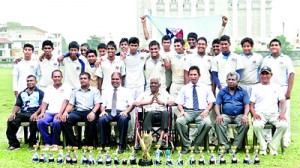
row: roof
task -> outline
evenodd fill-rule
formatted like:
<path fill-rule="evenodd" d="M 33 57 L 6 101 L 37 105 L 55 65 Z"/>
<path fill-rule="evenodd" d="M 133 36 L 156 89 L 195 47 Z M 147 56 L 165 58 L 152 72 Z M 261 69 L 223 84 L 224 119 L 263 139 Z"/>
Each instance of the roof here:
<path fill-rule="evenodd" d="M 0 38 L 0 43 L 3 44 L 11 44 L 12 42 L 5 38 Z"/>

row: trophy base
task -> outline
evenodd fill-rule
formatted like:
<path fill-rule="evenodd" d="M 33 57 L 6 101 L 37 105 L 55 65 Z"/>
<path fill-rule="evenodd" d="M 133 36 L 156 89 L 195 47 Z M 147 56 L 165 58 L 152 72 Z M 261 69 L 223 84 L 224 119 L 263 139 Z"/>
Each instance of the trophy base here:
<path fill-rule="evenodd" d="M 77 164 L 77 160 L 72 160 L 72 164 Z"/>
<path fill-rule="evenodd" d="M 259 160 L 255 160 L 254 163 L 255 164 L 259 164 L 261 162 Z"/>
<path fill-rule="evenodd" d="M 199 161 L 198 164 L 201 165 L 205 165 L 205 162 L 203 161 Z"/>
<path fill-rule="evenodd" d="M 143 166 L 149 166 L 153 165 L 152 158 L 151 160 L 147 160 L 139 159 L 138 165 Z"/>
<path fill-rule="evenodd" d="M 163 163 L 159 160 L 154 160 L 154 165 L 161 165 Z"/>
<path fill-rule="evenodd" d="M 103 161 L 98 161 L 97 164 L 99 165 L 103 165 Z"/>
<path fill-rule="evenodd" d="M 127 160 L 123 160 L 122 163 L 122 165 L 127 165 Z"/>
<path fill-rule="evenodd" d="M 225 165 L 226 165 L 226 160 L 222 161 L 220 161 L 220 164 Z"/>
<path fill-rule="evenodd" d="M 216 163 L 216 161 L 209 161 L 210 166 L 211 165 L 215 165 Z"/>
<path fill-rule="evenodd" d="M 134 160 L 130 160 L 130 165 L 136 165 L 137 164 L 135 158 Z"/>
<path fill-rule="evenodd" d="M 114 160 L 114 165 L 120 165 L 120 162 L 118 160 Z"/>
<path fill-rule="evenodd" d="M 49 158 L 49 162 L 54 162 L 54 158 L 51 158 L 50 160 Z"/>
<path fill-rule="evenodd" d="M 245 159 L 244 159 L 243 163 L 246 164 L 250 164 L 250 161 Z"/>
<path fill-rule="evenodd" d="M 191 160 L 190 163 L 190 165 L 196 165 L 196 161 L 195 160 Z"/>

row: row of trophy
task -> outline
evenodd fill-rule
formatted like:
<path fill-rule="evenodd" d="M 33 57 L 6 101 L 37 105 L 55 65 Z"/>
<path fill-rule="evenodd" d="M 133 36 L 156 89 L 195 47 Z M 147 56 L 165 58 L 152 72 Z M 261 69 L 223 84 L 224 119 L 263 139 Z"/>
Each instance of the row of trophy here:
<path fill-rule="evenodd" d="M 51 151 L 48 154 L 48 158 L 43 151 L 39 157 L 37 150 L 39 146 L 34 144 L 35 152 L 32 158 L 32 162 L 40 162 L 44 163 L 46 162 L 50 162 L 54 163 L 56 161 L 56 163 L 61 164 L 65 163 L 68 164 L 79 164 L 78 163 L 85 165 L 95 165 L 93 164 L 101 165 L 105 165 L 109 166 L 113 164 L 116 165 L 127 165 L 128 160 L 124 158 L 120 163 L 118 157 L 117 152 L 113 153 L 114 157 L 113 160 L 108 152 L 109 147 L 105 147 L 105 153 L 103 153 L 103 148 L 99 147 L 97 148 L 99 155 L 97 160 L 94 159 L 93 155 L 93 147 L 82 147 L 82 156 L 79 163 L 77 153 L 78 147 L 73 147 L 67 146 L 66 148 L 67 152 L 64 156 L 62 146 L 58 147 L 59 151 L 56 159 Z M 211 155 L 207 163 L 203 154 L 204 147 L 199 147 L 200 154 L 198 162 L 198 165 L 205 165 L 207 164 L 212 165 L 216 165 L 218 164 L 223 165 L 227 163 L 224 156 L 225 152 L 225 146 L 219 146 L 219 159 L 217 159 L 214 153 L 215 146 L 210 146 L 209 148 Z M 166 158 L 166 162 L 165 162 L 167 166 L 183 166 L 184 164 L 193 165 L 197 165 L 194 152 L 194 147 L 190 147 L 191 152 L 187 163 L 184 163 L 181 152 L 181 147 L 175 147 L 178 152 L 178 157 L 177 162 L 173 162 L 171 155 L 172 153 L 170 149 L 165 151 Z M 250 157 L 249 151 L 251 147 L 249 146 L 245 146 L 246 151 L 246 155 L 242 162 L 245 164 L 259 164 L 260 162 L 258 155 L 259 146 L 254 146 L 254 154 L 253 162 L 251 162 Z M 156 145 L 154 164 L 157 166 L 162 165 L 161 154 L 163 151 L 160 150 L 160 146 Z M 135 152 L 133 147 L 130 147 L 131 153 L 129 159 L 129 165 L 137 165 L 136 157 Z M 237 147 L 235 146 L 231 146 L 231 164 L 237 164 L 238 160 L 235 154 Z M 152 163 L 151 159 L 148 161 Z M 40 146 L 41 148 L 44 146 Z"/>

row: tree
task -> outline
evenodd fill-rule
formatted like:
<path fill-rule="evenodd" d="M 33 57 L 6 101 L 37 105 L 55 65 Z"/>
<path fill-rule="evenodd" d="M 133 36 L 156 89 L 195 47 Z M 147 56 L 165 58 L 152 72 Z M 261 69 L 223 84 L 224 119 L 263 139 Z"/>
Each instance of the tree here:
<path fill-rule="evenodd" d="M 290 41 L 289 43 L 284 35 L 281 35 L 274 38 L 277 39 L 281 42 L 281 51 L 283 54 L 290 55 L 292 51 L 293 47 L 290 43 Z M 268 43 L 268 48 L 270 47 Z"/>
<path fill-rule="evenodd" d="M 17 27 L 21 26 L 21 23 L 17 22 L 7 22 L 6 25 L 8 27 Z"/>
<path fill-rule="evenodd" d="M 61 40 L 62 44 L 62 52 L 63 54 L 68 52 L 68 44 L 67 44 L 65 39 L 62 35 L 62 42 Z"/>
<path fill-rule="evenodd" d="M 87 41 L 88 45 L 89 43 L 90 48 L 98 49 L 97 48 L 98 44 L 102 42 L 104 42 L 104 37 L 102 36 L 93 35 L 91 36 L 90 37 Z"/>

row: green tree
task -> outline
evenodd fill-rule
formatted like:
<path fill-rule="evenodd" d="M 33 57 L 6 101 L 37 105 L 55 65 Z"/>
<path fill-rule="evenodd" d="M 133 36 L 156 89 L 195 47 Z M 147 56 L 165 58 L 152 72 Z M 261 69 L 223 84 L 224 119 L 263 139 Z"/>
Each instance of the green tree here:
<path fill-rule="evenodd" d="M 68 44 L 67 44 L 65 39 L 62 35 L 62 42 L 61 40 L 62 44 L 62 52 L 63 54 L 68 52 Z"/>
<path fill-rule="evenodd" d="M 274 38 L 277 39 L 281 42 L 281 51 L 283 54 L 290 55 L 292 51 L 293 47 L 290 43 L 290 41 L 289 43 L 284 35 L 281 35 Z M 268 45 L 268 49 L 270 47 L 268 43 L 267 47 Z"/>
<path fill-rule="evenodd" d="M 17 27 L 21 26 L 21 23 L 17 22 L 7 22 L 6 25 L 8 27 Z"/>
<path fill-rule="evenodd" d="M 87 41 L 88 45 L 89 43 L 90 48 L 98 49 L 97 48 L 98 44 L 102 42 L 104 42 L 104 37 L 102 36 L 93 35 L 91 36 L 90 37 Z"/>

